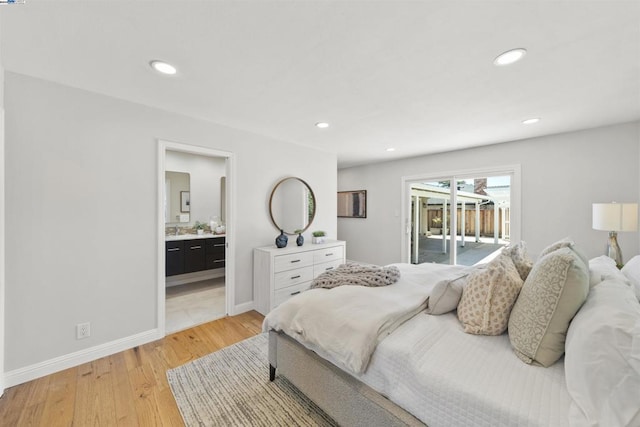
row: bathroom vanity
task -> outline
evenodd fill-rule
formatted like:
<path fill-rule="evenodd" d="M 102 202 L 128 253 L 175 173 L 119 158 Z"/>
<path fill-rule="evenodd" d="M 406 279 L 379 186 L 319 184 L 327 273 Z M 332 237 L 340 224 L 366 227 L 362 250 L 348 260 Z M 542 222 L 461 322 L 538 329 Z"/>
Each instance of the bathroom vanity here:
<path fill-rule="evenodd" d="M 173 276 L 177 275 L 221 268 L 225 267 L 225 255 L 226 243 L 224 235 L 219 235 L 207 234 L 203 235 L 187 234 L 188 235 L 167 236 L 165 244 L 166 248 L 166 276 Z"/>

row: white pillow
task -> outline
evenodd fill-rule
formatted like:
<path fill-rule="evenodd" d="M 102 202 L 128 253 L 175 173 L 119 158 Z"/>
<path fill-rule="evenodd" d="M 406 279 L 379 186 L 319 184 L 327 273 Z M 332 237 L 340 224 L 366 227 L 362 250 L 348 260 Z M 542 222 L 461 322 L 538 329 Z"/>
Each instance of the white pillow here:
<path fill-rule="evenodd" d="M 569 414 L 570 426 L 640 426 L 640 306 L 629 286 L 617 280 L 607 279 L 592 289 L 585 303 L 573 319 L 568 330 L 565 349 L 565 373 L 567 389 L 572 399 Z"/>
<path fill-rule="evenodd" d="M 467 274 L 464 277 L 453 280 L 447 279 L 437 282 L 427 300 L 427 304 L 426 313 L 434 315 L 439 315 L 447 313 L 456 309 L 463 293 L 463 289 L 466 284 L 467 278 Z"/>
<path fill-rule="evenodd" d="M 640 300 L 640 255 L 637 255 L 624 265 L 621 271 L 634 287 L 636 296 L 639 302 Z"/>
<path fill-rule="evenodd" d="M 628 283 L 626 276 L 617 268 L 615 260 L 605 255 L 600 256 L 589 260 L 590 286 L 595 286 L 604 280 L 611 279 L 621 280 Z"/>
<path fill-rule="evenodd" d="M 472 267 L 470 271 L 459 277 L 452 279 L 445 279 L 440 281 L 435 284 L 427 300 L 427 304 L 426 313 L 433 315 L 441 315 L 452 311 L 456 309 L 462 296 L 463 290 L 467 283 L 469 275 L 474 272 L 485 269 L 487 265 L 483 264 Z"/>

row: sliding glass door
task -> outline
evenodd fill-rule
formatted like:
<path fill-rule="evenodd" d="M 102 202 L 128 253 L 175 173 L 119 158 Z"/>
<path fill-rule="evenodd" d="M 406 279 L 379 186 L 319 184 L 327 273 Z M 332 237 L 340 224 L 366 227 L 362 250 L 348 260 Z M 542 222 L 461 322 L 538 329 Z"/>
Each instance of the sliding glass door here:
<path fill-rule="evenodd" d="M 512 202 L 514 190 L 514 175 L 518 172 L 516 183 L 519 183 L 519 168 L 513 168 L 502 171 L 479 173 L 471 171 L 433 177 L 417 178 L 405 178 L 405 187 L 408 192 L 408 206 L 407 231 L 408 261 L 415 264 L 430 263 L 472 265 L 487 262 L 498 254 L 502 247 L 508 244 L 511 238 L 513 227 Z"/>

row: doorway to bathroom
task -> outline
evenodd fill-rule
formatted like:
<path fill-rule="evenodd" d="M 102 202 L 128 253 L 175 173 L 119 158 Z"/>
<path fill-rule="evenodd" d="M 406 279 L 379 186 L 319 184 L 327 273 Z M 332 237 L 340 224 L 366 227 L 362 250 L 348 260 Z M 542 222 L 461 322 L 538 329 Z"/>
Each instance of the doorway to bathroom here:
<path fill-rule="evenodd" d="M 233 258 L 229 250 L 233 233 L 233 153 L 160 140 L 159 158 L 158 199 L 159 246 L 158 253 L 158 326 L 167 335 L 232 314 L 233 300 Z"/>

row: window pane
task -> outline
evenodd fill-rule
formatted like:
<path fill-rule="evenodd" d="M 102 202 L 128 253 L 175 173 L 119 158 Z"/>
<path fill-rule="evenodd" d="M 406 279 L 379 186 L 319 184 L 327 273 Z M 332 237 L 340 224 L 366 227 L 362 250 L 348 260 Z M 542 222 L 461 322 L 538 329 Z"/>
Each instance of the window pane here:
<path fill-rule="evenodd" d="M 412 184 L 412 238 L 411 242 L 412 256 L 412 263 L 416 264 L 429 262 L 434 263 L 450 264 L 450 225 L 451 181 L 447 179 Z M 416 204 L 419 208 L 416 214 Z"/>

